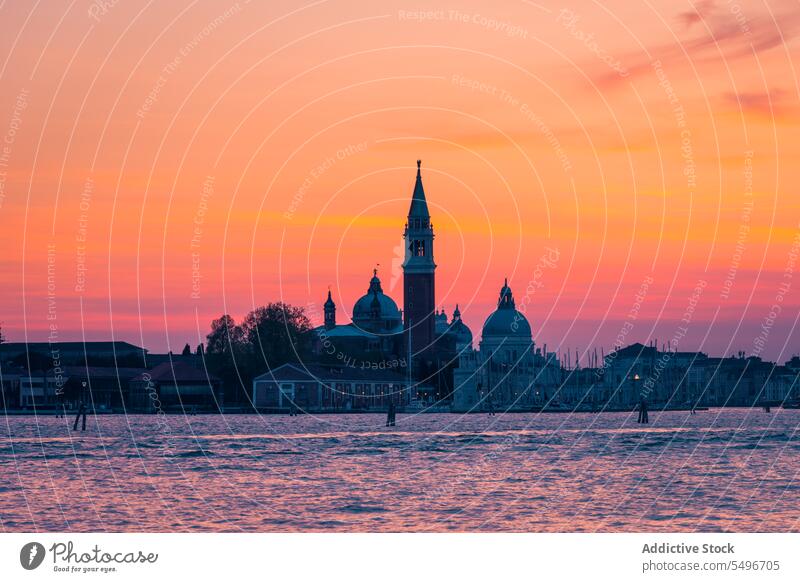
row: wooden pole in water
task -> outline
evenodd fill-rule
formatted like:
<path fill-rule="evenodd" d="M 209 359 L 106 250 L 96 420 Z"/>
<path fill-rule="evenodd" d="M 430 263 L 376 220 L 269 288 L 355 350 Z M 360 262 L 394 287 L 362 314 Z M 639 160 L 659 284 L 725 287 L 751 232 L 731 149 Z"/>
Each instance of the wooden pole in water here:
<path fill-rule="evenodd" d="M 86 431 L 86 410 L 85 401 L 86 395 L 87 381 L 85 380 L 81 382 L 81 399 L 80 404 L 76 418 L 73 427 L 73 431 L 76 431 L 79 419 L 83 414 L 82 431 Z"/>
<path fill-rule="evenodd" d="M 77 431 L 78 423 L 82 416 L 83 417 L 82 424 L 82 430 L 85 431 L 86 429 L 86 408 L 84 403 L 81 403 L 76 416 L 73 426 L 73 431 Z"/>

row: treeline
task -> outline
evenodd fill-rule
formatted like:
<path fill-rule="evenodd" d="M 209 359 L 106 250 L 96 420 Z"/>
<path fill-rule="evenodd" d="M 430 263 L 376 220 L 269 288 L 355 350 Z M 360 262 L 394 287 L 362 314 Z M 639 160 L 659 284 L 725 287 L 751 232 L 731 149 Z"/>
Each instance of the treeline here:
<path fill-rule="evenodd" d="M 311 350 L 312 326 L 303 308 L 276 301 L 255 309 L 246 315 L 239 325 L 230 315 L 224 315 L 211 322 L 211 331 L 206 337 L 205 358 L 209 371 L 224 382 L 226 404 L 248 402 L 253 378 L 284 363 L 302 361 L 308 358 Z"/>

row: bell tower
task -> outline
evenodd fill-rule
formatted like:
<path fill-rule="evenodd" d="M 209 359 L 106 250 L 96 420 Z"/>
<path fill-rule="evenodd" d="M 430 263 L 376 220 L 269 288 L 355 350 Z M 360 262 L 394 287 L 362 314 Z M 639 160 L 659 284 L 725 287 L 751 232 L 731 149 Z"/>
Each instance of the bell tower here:
<path fill-rule="evenodd" d="M 324 304 L 324 325 L 326 330 L 333 329 L 336 325 L 336 306 L 332 299 L 330 290 L 329 288 L 327 299 Z"/>
<path fill-rule="evenodd" d="M 432 345 L 435 335 L 435 266 L 433 248 L 434 235 L 421 178 L 421 160 L 417 160 L 417 172 L 415 185 L 404 233 L 405 245 L 405 258 L 402 265 L 404 272 L 404 328 L 407 334 L 406 343 L 410 345 L 411 355 L 417 357 Z"/>

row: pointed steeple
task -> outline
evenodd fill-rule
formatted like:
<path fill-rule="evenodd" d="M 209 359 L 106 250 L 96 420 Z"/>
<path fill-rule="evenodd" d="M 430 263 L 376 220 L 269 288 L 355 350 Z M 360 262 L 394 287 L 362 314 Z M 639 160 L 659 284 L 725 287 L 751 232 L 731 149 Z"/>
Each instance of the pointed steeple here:
<path fill-rule="evenodd" d="M 507 278 L 505 278 L 504 284 L 500 291 L 498 303 L 498 309 L 515 309 L 515 304 L 512 292 L 508 284 Z"/>
<path fill-rule="evenodd" d="M 379 293 L 383 293 L 380 279 L 377 276 L 377 267 L 373 271 L 373 276 L 371 280 L 370 279 L 370 284 L 368 289 L 368 293 L 373 292 Z"/>
<path fill-rule="evenodd" d="M 328 290 L 327 299 L 324 304 L 324 307 L 328 308 L 329 307 L 335 308 L 335 303 L 333 302 L 330 287 Z"/>
<path fill-rule="evenodd" d="M 421 177 L 421 160 L 417 160 L 417 171 L 416 180 L 411 203 L 408 214 L 409 218 L 422 218 L 429 219 L 430 216 Z"/>
<path fill-rule="evenodd" d="M 431 222 L 426 199 L 421 179 L 421 160 L 417 160 L 417 172 L 416 183 L 403 236 L 406 242 L 405 258 L 403 263 L 404 273 L 408 274 L 412 272 L 421 273 L 431 273 L 436 267 L 433 257 L 433 226 Z M 429 313 L 434 313 L 435 307 L 431 304 Z"/>
<path fill-rule="evenodd" d="M 333 329 L 336 325 L 336 306 L 332 299 L 331 292 L 329 286 L 328 292 L 327 299 L 324 304 L 324 325 L 326 329 Z"/>

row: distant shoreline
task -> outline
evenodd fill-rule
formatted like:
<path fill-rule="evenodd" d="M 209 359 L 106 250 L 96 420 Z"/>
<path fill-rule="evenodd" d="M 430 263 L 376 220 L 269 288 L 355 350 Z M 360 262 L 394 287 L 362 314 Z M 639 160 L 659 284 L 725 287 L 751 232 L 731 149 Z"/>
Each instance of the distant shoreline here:
<path fill-rule="evenodd" d="M 223 412 L 213 411 L 199 411 L 193 412 L 183 411 L 143 412 L 139 411 L 131 412 L 97 411 L 94 416 L 154 416 L 161 414 L 172 416 L 200 416 L 245 415 L 289 416 L 289 411 L 261 410 L 228 410 Z M 587 414 L 628 413 L 636 411 L 631 408 L 608 408 L 594 411 L 590 410 L 551 409 L 541 410 L 496 410 L 493 414 Z M 317 411 L 300 412 L 300 415 L 357 415 L 370 414 L 383 416 L 387 411 L 375 410 L 357 410 L 341 411 L 323 410 Z M 483 410 L 467 411 L 436 410 L 397 410 L 401 414 L 411 415 L 420 414 L 443 414 L 466 415 L 481 414 L 490 415 L 489 411 Z M 0 413 L 4 416 L 19 416 L 56 417 L 55 411 L 9 410 Z M 707 412 L 711 410 L 722 410 L 726 409 L 739 410 L 747 409 L 762 410 L 763 406 L 728 406 L 724 407 L 698 407 L 694 409 L 698 412 Z M 652 407 L 651 412 L 691 412 L 691 407 L 661 409 Z M 785 407 L 778 405 L 770 405 L 774 409 L 794 410 L 796 407 Z M 77 410 L 66 411 L 66 417 L 71 417 L 77 414 Z"/>

